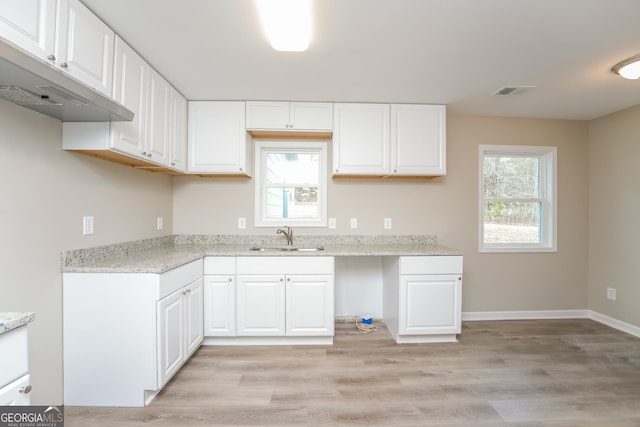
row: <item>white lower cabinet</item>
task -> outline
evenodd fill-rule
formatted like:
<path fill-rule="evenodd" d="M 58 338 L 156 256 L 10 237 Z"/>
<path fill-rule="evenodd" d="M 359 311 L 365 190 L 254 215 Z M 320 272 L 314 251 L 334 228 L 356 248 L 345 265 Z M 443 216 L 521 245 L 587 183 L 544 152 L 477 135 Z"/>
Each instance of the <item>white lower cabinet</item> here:
<path fill-rule="evenodd" d="M 383 315 L 389 331 L 398 343 L 419 342 L 457 342 L 456 334 L 461 333 L 462 256 L 401 256 L 383 258 Z"/>
<path fill-rule="evenodd" d="M 63 273 L 63 285 L 64 405 L 91 406 L 143 406 L 150 402 L 153 398 L 199 346 L 203 338 L 203 305 L 202 260 L 200 259 L 161 274 L 151 273 Z"/>
<path fill-rule="evenodd" d="M 25 406 L 30 405 L 30 394 L 31 388 L 28 367 L 28 337 L 27 326 L 22 326 L 10 331 L 0 334 L 0 355 L 2 355 L 2 363 L 0 363 L 0 406 Z"/>
<path fill-rule="evenodd" d="M 334 332 L 334 257 L 266 257 L 205 257 L 205 338 L 205 344 L 239 344 L 318 343 L 324 344 L 331 343 Z"/>

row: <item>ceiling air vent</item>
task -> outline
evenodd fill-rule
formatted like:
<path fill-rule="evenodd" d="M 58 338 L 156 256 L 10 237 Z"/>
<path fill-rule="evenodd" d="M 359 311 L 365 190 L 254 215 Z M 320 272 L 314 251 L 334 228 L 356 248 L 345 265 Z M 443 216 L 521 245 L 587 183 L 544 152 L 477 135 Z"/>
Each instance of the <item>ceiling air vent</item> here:
<path fill-rule="evenodd" d="M 496 95 L 500 96 L 513 95 L 518 95 L 526 92 L 536 87 L 534 86 L 504 86 L 492 94 L 492 96 Z"/>

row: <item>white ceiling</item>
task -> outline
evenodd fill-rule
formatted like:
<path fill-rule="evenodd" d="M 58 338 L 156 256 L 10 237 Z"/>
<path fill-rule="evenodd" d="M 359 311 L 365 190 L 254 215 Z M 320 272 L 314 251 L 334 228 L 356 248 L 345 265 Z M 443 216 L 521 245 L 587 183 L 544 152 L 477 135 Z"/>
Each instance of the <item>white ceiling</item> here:
<path fill-rule="evenodd" d="M 589 120 L 640 103 L 640 81 L 623 79 L 609 71 L 620 60 L 640 53 L 640 0 L 315 0 L 314 36 L 309 51 L 302 53 L 283 53 L 272 50 L 261 32 L 252 0 L 82 0 L 190 100 L 286 100 L 352 102 L 434 103 L 447 105 L 449 113 L 457 114 Z M 489 96 L 501 87 L 510 85 L 537 86 L 518 96 Z"/>

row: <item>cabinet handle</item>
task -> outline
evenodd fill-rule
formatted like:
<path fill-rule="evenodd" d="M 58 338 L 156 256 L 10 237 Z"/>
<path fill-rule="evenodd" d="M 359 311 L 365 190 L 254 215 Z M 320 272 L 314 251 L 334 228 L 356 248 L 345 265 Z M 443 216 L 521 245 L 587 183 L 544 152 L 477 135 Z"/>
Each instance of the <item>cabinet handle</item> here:
<path fill-rule="evenodd" d="M 458 280 L 461 281 L 462 279 L 462 277 L 458 277 Z"/>
<path fill-rule="evenodd" d="M 171 166 L 175 166 L 175 162 L 171 162 Z"/>
<path fill-rule="evenodd" d="M 336 169 L 335 171 L 336 173 L 339 172 L 339 169 Z"/>
<path fill-rule="evenodd" d="M 396 173 L 397 173 L 397 169 L 394 169 L 393 172 Z"/>
<path fill-rule="evenodd" d="M 32 386 L 30 385 L 26 385 L 28 386 L 22 387 L 19 389 L 19 393 L 28 394 L 31 392 L 32 388 Z"/>
<path fill-rule="evenodd" d="M 53 54 L 51 54 L 46 58 L 50 61 L 54 62 L 56 59 L 55 55 Z"/>
<path fill-rule="evenodd" d="M 148 153 L 147 156 L 149 158 L 153 157 L 152 156 L 152 153 Z"/>
<path fill-rule="evenodd" d="M 244 168 L 239 168 L 239 172 L 240 170 L 242 173 L 243 169 Z"/>
<path fill-rule="evenodd" d="M 228 281 L 231 282 L 234 280 L 231 278 L 229 278 Z"/>
<path fill-rule="evenodd" d="M 280 278 L 280 282 L 283 282 L 283 278 Z"/>
<path fill-rule="evenodd" d="M 68 67 L 68 66 L 67 62 L 65 62 L 61 64 L 61 67 L 65 69 L 69 68 Z"/>
<path fill-rule="evenodd" d="M 147 154 L 147 153 L 143 151 L 141 154 L 142 156 L 146 156 Z"/>
<path fill-rule="evenodd" d="M 290 282 L 292 280 L 289 278 L 287 278 L 287 282 Z"/>

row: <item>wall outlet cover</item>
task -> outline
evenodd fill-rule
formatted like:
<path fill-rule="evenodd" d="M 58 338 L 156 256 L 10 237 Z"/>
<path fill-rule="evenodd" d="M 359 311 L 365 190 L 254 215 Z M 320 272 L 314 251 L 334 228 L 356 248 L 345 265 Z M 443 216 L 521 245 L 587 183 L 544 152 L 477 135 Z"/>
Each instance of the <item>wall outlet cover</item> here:
<path fill-rule="evenodd" d="M 329 229 L 336 229 L 337 223 L 337 222 L 336 218 L 330 218 L 329 217 L 328 222 Z"/>
<path fill-rule="evenodd" d="M 351 230 L 352 229 L 357 229 L 358 225 L 358 221 L 357 218 L 351 218 L 350 223 Z"/>
<path fill-rule="evenodd" d="M 242 217 L 239 217 L 238 220 L 238 229 L 246 229 L 246 218 Z"/>
<path fill-rule="evenodd" d="M 83 219 L 83 235 L 93 235 L 94 233 L 94 217 L 92 216 L 84 216 Z"/>

